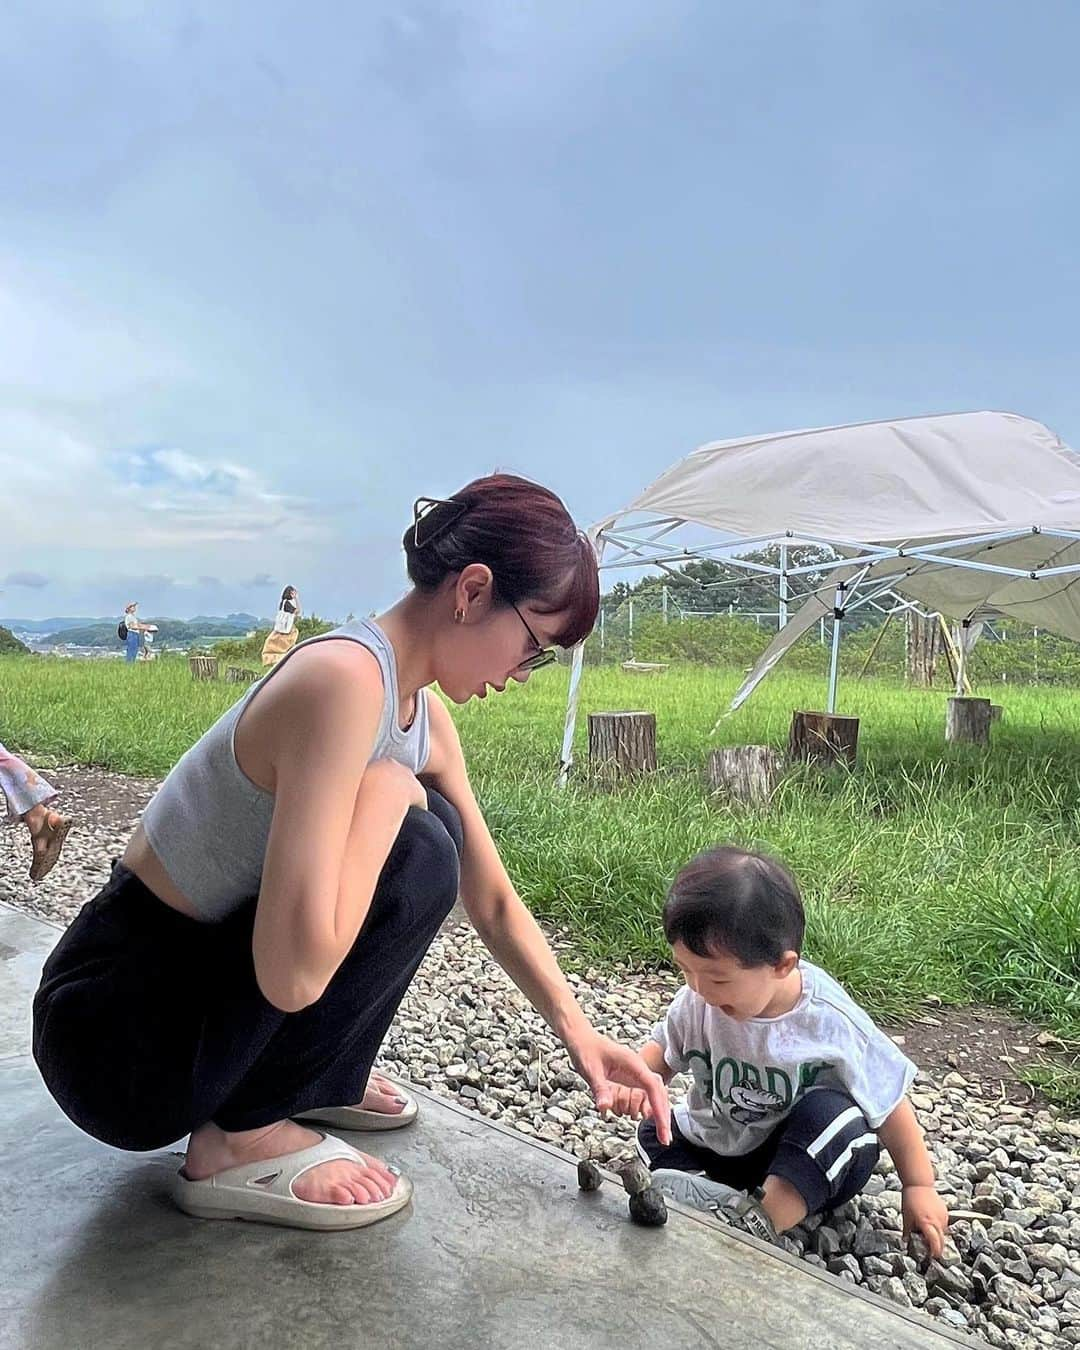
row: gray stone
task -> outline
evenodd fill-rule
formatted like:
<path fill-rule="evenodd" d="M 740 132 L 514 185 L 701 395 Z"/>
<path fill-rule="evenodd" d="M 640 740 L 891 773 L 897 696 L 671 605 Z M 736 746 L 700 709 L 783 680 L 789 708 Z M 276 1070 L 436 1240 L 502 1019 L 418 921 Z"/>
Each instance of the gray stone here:
<path fill-rule="evenodd" d="M 872 1225 L 867 1219 L 863 1218 L 858 1221 L 852 1243 L 852 1251 L 856 1257 L 863 1257 L 882 1254 L 890 1249 L 890 1244 L 883 1233 Z"/>
<path fill-rule="evenodd" d="M 905 1307 L 912 1307 L 913 1305 L 903 1281 L 897 1277 L 889 1276 L 882 1281 L 880 1293 L 891 1301 Z"/>
<path fill-rule="evenodd" d="M 907 1250 L 918 1267 L 925 1267 L 930 1259 L 929 1249 L 924 1238 L 918 1233 L 913 1233 L 908 1237 Z"/>
<path fill-rule="evenodd" d="M 1039 1301 L 1029 1288 L 1008 1276 L 1003 1274 L 995 1276 L 991 1284 L 991 1293 L 999 1306 L 1025 1317 L 1030 1316 Z"/>
<path fill-rule="evenodd" d="M 909 1271 L 902 1274 L 901 1281 L 909 1299 L 913 1306 L 919 1307 L 925 1304 L 928 1296 L 928 1286 L 925 1280 L 914 1272 Z"/>
<path fill-rule="evenodd" d="M 826 1263 L 827 1270 L 834 1275 L 839 1275 L 846 1271 L 856 1282 L 861 1282 L 862 1274 L 859 1264 L 855 1257 L 850 1254 L 845 1254 L 833 1258 Z"/>
<path fill-rule="evenodd" d="M 965 1297 L 972 1291 L 971 1277 L 960 1267 L 946 1267 L 937 1260 L 931 1260 L 927 1268 L 926 1279 L 929 1288 L 937 1292 L 950 1293 Z"/>
<path fill-rule="evenodd" d="M 1000 1196 L 994 1194 L 975 1195 L 971 1203 L 971 1207 L 974 1211 L 994 1217 L 1001 1216 L 1005 1208 Z"/>
<path fill-rule="evenodd" d="M 1005 1274 L 1029 1284 L 1034 1277 L 1034 1272 L 1030 1264 L 1019 1247 L 1015 1244 L 1003 1240 L 996 1244 L 996 1250 L 1000 1263 L 1000 1268 Z"/>
<path fill-rule="evenodd" d="M 1061 1214 L 1063 1207 L 1061 1197 L 1054 1191 L 1044 1187 L 1033 1186 L 1028 1188 L 1027 1199 L 1029 1204 L 1042 1214 Z"/>
<path fill-rule="evenodd" d="M 1021 1208 L 1006 1208 L 1001 1214 L 1002 1219 L 1013 1226 L 1026 1230 L 1045 1217 L 1038 1210 L 1028 1207 Z"/>
<path fill-rule="evenodd" d="M 861 1264 L 865 1275 L 869 1277 L 886 1278 L 894 1274 L 891 1262 L 885 1257 L 874 1255 L 863 1258 Z"/>

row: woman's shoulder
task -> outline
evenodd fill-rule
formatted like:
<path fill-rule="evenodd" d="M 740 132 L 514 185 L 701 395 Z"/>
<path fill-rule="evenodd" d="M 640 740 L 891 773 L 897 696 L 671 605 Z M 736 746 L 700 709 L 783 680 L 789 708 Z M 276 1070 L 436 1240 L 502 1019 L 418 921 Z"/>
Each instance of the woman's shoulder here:
<path fill-rule="evenodd" d="M 360 643 L 344 639 L 323 638 L 298 645 L 284 658 L 261 694 L 261 699 L 274 704 L 279 711 L 287 711 L 289 706 L 296 703 L 309 704 L 314 700 L 326 706 L 327 710 L 344 710 L 382 700 L 384 692 L 382 671 L 376 655 Z"/>
<path fill-rule="evenodd" d="M 358 736 L 374 735 L 383 714 L 384 695 L 381 672 L 376 657 L 354 641 L 325 640 L 295 647 L 254 690 L 237 723 L 240 751 L 248 755 L 254 745 L 274 763 L 280 750 L 311 756 L 333 751 Z"/>

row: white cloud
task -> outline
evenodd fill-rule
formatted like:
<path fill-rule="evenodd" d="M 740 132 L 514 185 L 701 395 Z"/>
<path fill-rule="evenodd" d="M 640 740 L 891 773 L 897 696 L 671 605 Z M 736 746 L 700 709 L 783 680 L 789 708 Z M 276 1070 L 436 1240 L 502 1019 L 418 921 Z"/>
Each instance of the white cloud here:
<path fill-rule="evenodd" d="M 5 540 L 13 558 L 24 558 L 61 547 L 66 551 L 85 549 L 98 555 L 127 556 L 140 550 L 190 555 L 192 572 L 203 560 L 206 546 L 254 543 L 270 531 L 284 544 L 294 545 L 322 538 L 326 523 L 310 500 L 281 492 L 255 472 L 225 460 L 204 459 L 178 449 L 117 453 L 85 436 L 68 423 L 79 420 L 61 408 L 9 408 L 0 410 L 0 468 L 8 500 L 16 505 L 5 522 Z"/>
<path fill-rule="evenodd" d="M 3 581 L 3 585 L 16 586 L 32 589 L 40 589 L 49 585 L 50 578 L 37 572 L 17 571 L 9 574 Z"/>

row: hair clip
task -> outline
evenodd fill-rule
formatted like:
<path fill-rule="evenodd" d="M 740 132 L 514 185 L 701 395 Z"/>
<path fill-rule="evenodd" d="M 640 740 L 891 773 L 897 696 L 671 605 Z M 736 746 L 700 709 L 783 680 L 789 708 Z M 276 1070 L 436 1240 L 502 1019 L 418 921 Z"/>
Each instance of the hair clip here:
<path fill-rule="evenodd" d="M 414 521 L 413 526 L 414 548 L 420 549 L 430 544 L 459 520 L 470 509 L 468 504 L 449 499 L 438 499 L 420 496 L 414 503 Z M 439 507 L 458 507 L 456 511 L 447 514 L 447 519 L 430 527 L 422 532 L 420 527 Z"/>

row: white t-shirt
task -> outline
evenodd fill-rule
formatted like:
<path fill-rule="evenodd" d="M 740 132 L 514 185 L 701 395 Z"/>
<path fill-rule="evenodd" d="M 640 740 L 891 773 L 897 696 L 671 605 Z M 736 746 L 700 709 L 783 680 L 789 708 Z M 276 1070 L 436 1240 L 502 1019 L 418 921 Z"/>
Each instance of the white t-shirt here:
<path fill-rule="evenodd" d="M 873 1129 L 877 1129 L 903 1099 L 917 1068 L 828 974 L 807 961 L 799 962 L 804 987 L 795 1008 L 780 1016 L 739 1021 L 712 1007 L 688 987 L 683 987 L 651 1034 L 671 1071 L 690 1074 L 694 1080 L 685 1102 L 674 1108 L 677 1126 L 688 1139 L 725 1156 L 742 1155 L 761 1146 L 807 1091 L 827 1087 L 846 1091 L 859 1106 Z"/>

